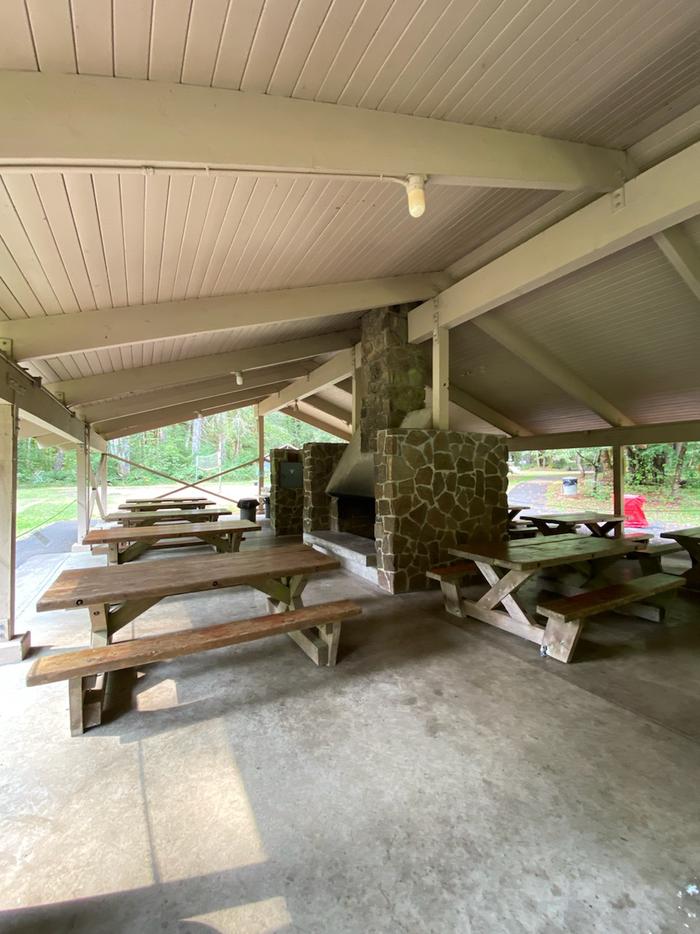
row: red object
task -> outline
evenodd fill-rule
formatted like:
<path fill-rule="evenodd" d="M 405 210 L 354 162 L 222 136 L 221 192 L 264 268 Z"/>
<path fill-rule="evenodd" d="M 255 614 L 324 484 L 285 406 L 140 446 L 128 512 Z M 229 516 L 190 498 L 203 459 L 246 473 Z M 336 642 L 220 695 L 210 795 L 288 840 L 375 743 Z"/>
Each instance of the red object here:
<path fill-rule="evenodd" d="M 627 494 L 624 497 L 625 526 L 631 528 L 647 528 L 649 524 L 643 508 L 646 498 L 642 495 Z"/>

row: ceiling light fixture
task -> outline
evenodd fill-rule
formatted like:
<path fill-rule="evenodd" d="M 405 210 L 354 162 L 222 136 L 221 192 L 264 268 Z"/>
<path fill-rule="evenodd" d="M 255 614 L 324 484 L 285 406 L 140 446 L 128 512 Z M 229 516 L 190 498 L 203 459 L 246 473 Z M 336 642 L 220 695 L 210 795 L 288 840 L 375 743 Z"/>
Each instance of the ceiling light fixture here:
<path fill-rule="evenodd" d="M 236 383 L 236 385 L 241 386 L 243 385 L 243 376 L 242 372 L 238 371 L 233 371 L 233 375 L 234 375 Z"/>
<path fill-rule="evenodd" d="M 425 187 L 426 176 L 416 174 L 409 175 L 405 184 L 408 200 L 408 206 L 409 212 L 412 217 L 419 218 L 424 214 L 426 205 L 425 198 Z"/>

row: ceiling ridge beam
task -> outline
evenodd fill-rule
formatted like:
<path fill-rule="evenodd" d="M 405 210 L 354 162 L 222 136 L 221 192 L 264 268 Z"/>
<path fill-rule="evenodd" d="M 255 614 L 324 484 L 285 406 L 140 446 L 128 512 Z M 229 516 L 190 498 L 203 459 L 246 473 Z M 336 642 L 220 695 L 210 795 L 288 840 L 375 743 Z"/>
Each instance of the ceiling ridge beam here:
<path fill-rule="evenodd" d="M 186 358 L 173 361 L 44 384 L 54 394 L 60 393 L 67 406 L 85 405 L 130 395 L 222 376 L 232 372 L 253 372 L 262 368 L 305 360 L 353 346 L 358 338 L 358 330 L 344 330 L 327 334 L 270 344 L 250 347 L 218 354 Z"/>
<path fill-rule="evenodd" d="M 653 239 L 660 250 L 674 269 L 696 297 L 700 300 L 700 253 L 681 224 L 654 235 Z"/>
<path fill-rule="evenodd" d="M 511 436 L 530 436 L 532 432 L 507 416 L 495 410 L 490 406 L 459 387 L 451 383 L 449 389 L 449 398 L 451 403 L 486 422 L 493 427 Z"/>
<path fill-rule="evenodd" d="M 259 404 L 258 414 L 262 416 L 285 407 L 297 400 L 303 399 L 318 392 L 327 386 L 332 385 L 346 378 L 352 374 L 354 358 L 353 348 L 338 352 L 331 360 L 312 371 L 307 376 L 297 380 L 278 392 L 270 395 Z"/>
<path fill-rule="evenodd" d="M 349 174 L 355 176 L 392 177 L 418 174 L 464 180 L 464 184 L 495 187 L 611 190 L 627 172 L 627 159 L 623 151 L 529 134 L 333 104 L 232 90 L 122 78 L 6 71 L 0 72 L 0 119 L 4 130 L 0 142 L 0 164 L 83 164 L 161 167 L 242 168 L 277 172 Z"/>
<path fill-rule="evenodd" d="M 515 330 L 507 323 L 492 315 L 475 318 L 472 323 L 496 342 L 537 371 L 546 379 L 556 385 L 572 398 L 580 402 L 613 427 L 631 426 L 635 423 L 546 349 L 530 338 Z"/>
<path fill-rule="evenodd" d="M 409 338 L 413 343 L 431 338 L 437 312 L 440 327 L 452 328 L 638 242 L 700 213 L 700 141 L 628 181 L 617 191 L 599 198 L 484 266 L 409 312 Z"/>
<path fill-rule="evenodd" d="M 297 288 L 196 298 L 67 314 L 0 322 L 0 337 L 13 341 L 13 357 L 19 361 L 50 357 L 174 337 L 328 317 L 363 311 L 376 307 L 422 300 L 435 295 L 450 281 L 443 272 L 380 278 Z"/>

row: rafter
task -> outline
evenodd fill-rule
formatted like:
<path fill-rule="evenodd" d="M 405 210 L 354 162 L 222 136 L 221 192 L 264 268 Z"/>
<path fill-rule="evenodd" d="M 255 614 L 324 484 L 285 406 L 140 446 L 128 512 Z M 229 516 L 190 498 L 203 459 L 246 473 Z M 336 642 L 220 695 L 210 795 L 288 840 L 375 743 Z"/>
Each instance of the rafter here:
<path fill-rule="evenodd" d="M 473 320 L 473 324 L 561 389 L 569 396 L 579 401 L 613 426 L 629 426 L 634 423 L 596 390 L 558 360 L 547 350 L 493 315 L 486 315 Z"/>
<path fill-rule="evenodd" d="M 700 252 L 681 225 L 667 229 L 655 235 L 654 239 L 657 245 L 666 258 L 696 297 L 700 300 Z"/>
<path fill-rule="evenodd" d="M 447 280 L 443 274 L 427 274 L 383 278 L 300 288 L 189 299 L 79 313 L 0 322 L 0 337 L 13 340 L 13 357 L 19 361 L 193 334 L 341 315 L 387 305 L 415 301 L 434 295 Z"/>
<path fill-rule="evenodd" d="M 352 413 L 316 395 L 312 395 L 304 398 L 301 402 L 301 406 L 307 406 L 317 412 L 330 417 L 347 426 L 351 426 L 352 417 Z"/>
<path fill-rule="evenodd" d="M 47 389 L 61 398 L 67 406 L 77 406 L 114 398 L 129 393 L 138 393 L 226 375 L 236 371 L 253 372 L 260 368 L 299 361 L 351 347 L 357 339 L 357 332 L 345 330 L 317 336 L 246 348 L 225 353 L 190 358 L 46 384 Z"/>
<path fill-rule="evenodd" d="M 111 419 L 146 413 L 157 412 L 165 407 L 191 402 L 204 404 L 208 400 L 219 395 L 235 393 L 241 396 L 249 397 L 253 394 L 259 395 L 270 390 L 273 386 L 278 387 L 291 380 L 304 376 L 310 369 L 302 363 L 292 363 L 280 366 L 267 368 L 246 375 L 243 386 L 238 387 L 233 375 L 160 389 L 146 393 L 132 394 L 121 398 L 79 407 L 78 411 L 81 417 L 91 422 L 103 423 Z"/>
<path fill-rule="evenodd" d="M 346 350 L 338 353 L 331 360 L 314 370 L 307 376 L 295 381 L 280 391 L 267 397 L 259 406 L 259 415 L 265 415 L 273 411 L 278 410 L 295 401 L 317 393 L 325 387 L 334 384 L 351 375 L 353 367 L 353 350 Z"/>
<path fill-rule="evenodd" d="M 288 406 L 281 410 L 282 414 L 288 415 L 319 429 L 323 430 L 345 441 L 349 441 L 351 437 L 350 431 L 345 431 L 322 419 L 306 411 L 301 410 L 292 406 Z"/>
<path fill-rule="evenodd" d="M 495 410 L 490 406 L 453 384 L 450 384 L 449 391 L 450 402 L 458 406 L 468 412 L 509 435 L 518 436 L 527 436 L 533 433 L 526 428 L 505 415 Z"/>
<path fill-rule="evenodd" d="M 426 340 L 431 336 L 437 310 L 440 327 L 455 327 L 507 302 L 700 213 L 700 143 L 695 143 L 626 183 L 621 191 L 601 197 L 484 266 L 409 313 L 409 339 L 414 342 Z"/>
<path fill-rule="evenodd" d="M 472 185 L 563 190 L 586 188 L 601 191 L 616 186 L 628 165 L 621 151 L 520 133 L 338 105 L 229 90 L 129 79 L 6 71 L 0 74 L 0 163 L 70 163 L 169 167 L 246 168 L 259 170 L 380 176 L 421 174 Z"/>
<path fill-rule="evenodd" d="M 685 421 L 647 425 L 637 425 L 630 427 L 608 428 L 562 433 L 556 433 L 508 439 L 506 443 L 511 451 L 548 450 L 567 448 L 603 447 L 618 444 L 623 445 L 665 443 L 700 440 L 700 420 Z"/>

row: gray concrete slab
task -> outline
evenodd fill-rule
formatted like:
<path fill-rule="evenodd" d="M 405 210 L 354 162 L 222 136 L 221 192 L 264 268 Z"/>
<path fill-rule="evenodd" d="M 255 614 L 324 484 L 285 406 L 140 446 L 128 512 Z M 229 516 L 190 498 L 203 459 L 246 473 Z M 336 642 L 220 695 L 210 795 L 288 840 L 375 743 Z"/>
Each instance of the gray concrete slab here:
<path fill-rule="evenodd" d="M 363 605 L 364 616 L 344 629 L 337 669 L 317 669 L 286 636 L 153 666 L 116 679 L 108 723 L 78 739 L 68 736 L 66 685 L 23 688 L 28 662 L 0 670 L 2 781 L 0 928 L 3 932 L 239 932 L 288 931 L 325 934 L 420 932 L 662 934 L 698 930 L 698 742 L 688 725 L 699 708 L 698 604 L 683 606 L 666 627 L 618 618 L 591 631 L 579 663 L 567 667 L 539 657 L 534 646 L 475 622 L 456 625 L 443 613 L 439 592 L 390 598 L 363 581 L 340 572 L 319 578 L 308 588 L 308 603 L 352 596 Z M 197 626 L 264 611 L 263 598 L 248 589 L 165 600 L 138 620 L 133 635 Z M 41 614 L 31 620 L 33 644 L 55 647 L 84 644 L 87 630 L 83 611 Z M 243 547 L 260 547 L 266 541 L 252 537 Z"/>
<path fill-rule="evenodd" d="M 16 551 L 16 566 L 20 567 L 26 561 L 35 556 L 42 556 L 60 554 L 69 552 L 73 544 L 77 542 L 77 520 L 67 520 L 53 523 L 17 540 Z"/>

